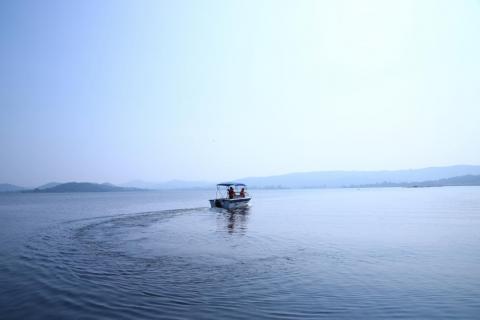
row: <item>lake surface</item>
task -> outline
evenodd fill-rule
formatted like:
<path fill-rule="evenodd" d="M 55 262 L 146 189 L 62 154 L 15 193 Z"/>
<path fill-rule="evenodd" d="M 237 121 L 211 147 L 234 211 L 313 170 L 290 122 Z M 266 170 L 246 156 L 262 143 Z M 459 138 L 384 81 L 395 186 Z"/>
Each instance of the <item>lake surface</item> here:
<path fill-rule="evenodd" d="M 234 212 L 207 208 L 208 200 L 215 191 L 188 191 L 64 194 L 0 194 L 0 318 L 5 319 L 79 318 L 86 319 L 130 319 L 134 318 L 197 319 L 227 318 L 231 319 L 406 318 L 447 318 L 478 319 L 480 314 L 480 187 L 447 187 L 414 189 L 396 188 L 382 189 L 254 190 L 250 209 Z"/>

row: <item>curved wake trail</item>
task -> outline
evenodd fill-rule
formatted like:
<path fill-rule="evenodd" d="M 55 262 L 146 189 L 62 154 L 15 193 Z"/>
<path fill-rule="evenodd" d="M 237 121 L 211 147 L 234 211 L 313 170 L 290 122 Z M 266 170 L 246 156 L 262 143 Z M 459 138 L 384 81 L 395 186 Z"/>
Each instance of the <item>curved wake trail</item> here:
<path fill-rule="evenodd" d="M 206 304 L 215 301 L 217 312 L 226 316 L 239 312 L 248 314 L 248 310 L 241 311 L 242 302 L 228 303 L 223 297 L 235 295 L 243 299 L 243 303 L 252 303 L 272 294 L 278 288 L 287 287 L 291 280 L 289 276 L 279 277 L 271 272 L 273 264 L 284 265 L 278 269 L 290 269 L 288 258 L 275 252 L 275 241 L 254 235 L 249 236 L 245 234 L 248 212 L 228 212 L 224 210 L 204 208 L 193 208 L 108 216 L 73 220 L 56 225 L 39 234 L 29 242 L 22 254 L 23 264 L 29 269 L 36 287 L 40 289 L 35 300 L 42 300 L 45 307 L 40 312 L 41 316 L 72 316 L 80 310 L 83 314 L 94 316 L 102 315 L 117 318 L 154 318 L 159 316 L 172 317 L 189 314 L 195 308 L 199 317 L 210 313 Z M 255 285 L 266 281 L 273 284 L 268 289 Z M 61 315 L 53 310 L 61 310 Z M 256 253 L 252 255 L 252 247 Z"/>

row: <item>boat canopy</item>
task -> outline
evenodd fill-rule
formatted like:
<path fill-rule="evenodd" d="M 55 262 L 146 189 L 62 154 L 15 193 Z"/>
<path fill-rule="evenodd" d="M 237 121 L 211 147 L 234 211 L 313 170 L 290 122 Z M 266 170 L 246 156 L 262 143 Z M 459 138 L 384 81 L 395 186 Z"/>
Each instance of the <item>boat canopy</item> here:
<path fill-rule="evenodd" d="M 220 183 L 216 185 L 219 186 L 227 186 L 225 187 L 233 186 L 237 187 L 239 186 L 246 187 L 246 185 L 242 183 L 232 182 L 223 182 L 225 183 Z"/>

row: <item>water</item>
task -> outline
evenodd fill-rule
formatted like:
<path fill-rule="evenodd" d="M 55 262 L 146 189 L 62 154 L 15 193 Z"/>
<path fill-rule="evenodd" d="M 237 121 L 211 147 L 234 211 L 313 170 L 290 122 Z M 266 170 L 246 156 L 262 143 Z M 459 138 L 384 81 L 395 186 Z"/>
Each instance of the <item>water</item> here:
<path fill-rule="evenodd" d="M 452 188 L 396 189 L 265 190 L 252 192 L 254 197 L 250 209 L 232 212 L 206 207 L 212 192 L 188 191 L 77 194 L 0 194 L 0 307 L 2 319 L 80 318 L 87 319 L 130 319 L 134 318 L 199 319 L 226 318 L 240 319 L 259 318 L 272 319 L 367 318 L 446 318 L 479 319 L 480 312 L 480 187 L 450 187 Z"/>

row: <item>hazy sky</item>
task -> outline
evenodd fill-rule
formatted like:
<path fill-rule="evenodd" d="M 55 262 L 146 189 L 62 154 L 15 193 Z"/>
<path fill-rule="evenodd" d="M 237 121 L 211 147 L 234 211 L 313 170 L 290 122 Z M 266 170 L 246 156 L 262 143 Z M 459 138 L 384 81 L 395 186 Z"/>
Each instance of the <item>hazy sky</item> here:
<path fill-rule="evenodd" d="M 154 181 L 178 179 L 215 181 L 250 176 L 270 175 L 297 171 L 395 169 L 458 164 L 480 164 L 480 1 L 384 1 L 223 1 L 13 1 L 0 2 L 0 182 L 33 185 L 51 181 L 88 181 L 120 183 L 135 179 Z"/>

